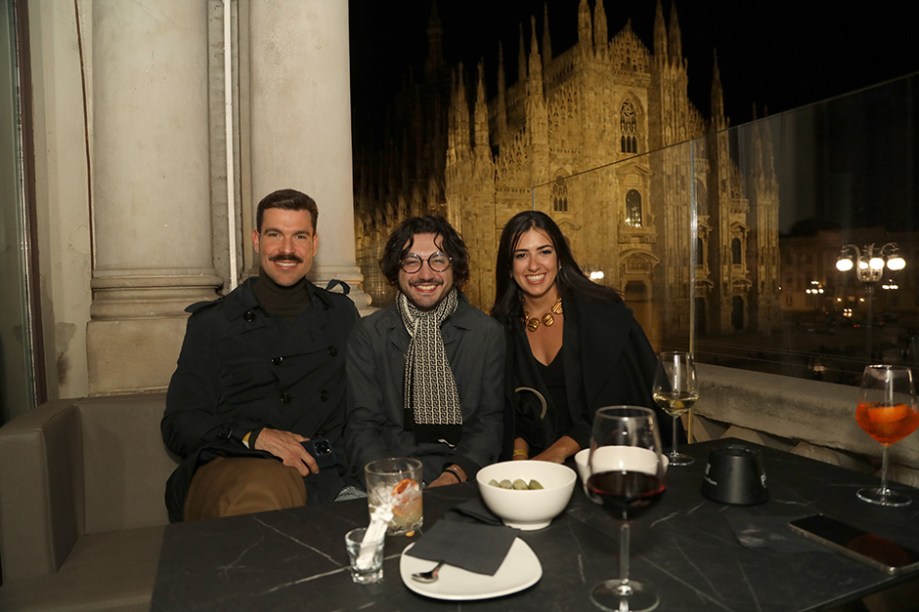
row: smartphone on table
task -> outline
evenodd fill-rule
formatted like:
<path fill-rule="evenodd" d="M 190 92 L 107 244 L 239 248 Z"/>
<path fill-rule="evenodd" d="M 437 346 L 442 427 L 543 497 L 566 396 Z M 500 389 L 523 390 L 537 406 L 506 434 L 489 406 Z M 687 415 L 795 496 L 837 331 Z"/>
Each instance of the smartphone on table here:
<path fill-rule="evenodd" d="M 791 530 L 806 538 L 819 543 L 850 557 L 877 568 L 888 574 L 892 575 L 919 569 L 919 552 L 895 541 L 860 529 L 822 514 L 818 514 L 794 520 L 788 524 Z"/>

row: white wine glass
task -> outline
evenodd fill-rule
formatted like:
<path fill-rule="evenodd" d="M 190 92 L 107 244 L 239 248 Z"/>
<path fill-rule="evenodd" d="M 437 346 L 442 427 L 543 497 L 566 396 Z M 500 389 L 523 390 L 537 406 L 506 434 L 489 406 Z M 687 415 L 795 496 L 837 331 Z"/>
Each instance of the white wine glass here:
<path fill-rule="evenodd" d="M 882 445 L 881 486 L 860 489 L 857 493 L 858 497 L 867 502 L 885 506 L 904 506 L 911 503 L 910 497 L 890 489 L 887 482 L 888 450 L 890 446 L 914 432 L 919 426 L 919 408 L 912 373 L 908 367 L 887 365 L 869 365 L 864 369 L 855 418 L 860 427 Z"/>
<path fill-rule="evenodd" d="M 654 412 L 649 408 L 630 406 L 609 406 L 596 411 L 592 430 L 588 463 L 589 473 L 587 491 L 592 500 L 602 504 L 621 522 L 619 548 L 620 570 L 619 578 L 605 580 L 591 590 L 591 600 L 598 608 L 615 611 L 628 610 L 634 612 L 652 610 L 659 605 L 659 597 L 648 584 L 631 580 L 629 560 L 630 536 L 630 523 L 657 501 L 665 490 L 665 469 L 662 457 L 658 425 Z"/>
<path fill-rule="evenodd" d="M 671 453 L 667 455 L 670 465 L 683 466 L 693 464 L 694 458 L 678 451 L 678 419 L 684 414 L 688 413 L 699 398 L 696 370 L 693 357 L 690 353 L 681 351 L 671 351 L 660 353 L 652 390 L 654 402 L 673 418 Z"/>

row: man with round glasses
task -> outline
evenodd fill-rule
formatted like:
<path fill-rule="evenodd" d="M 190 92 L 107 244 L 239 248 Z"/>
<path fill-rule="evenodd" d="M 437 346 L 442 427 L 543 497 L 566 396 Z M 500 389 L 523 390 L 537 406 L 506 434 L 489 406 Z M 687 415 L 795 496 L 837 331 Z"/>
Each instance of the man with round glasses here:
<path fill-rule="evenodd" d="M 473 477 L 480 467 L 496 461 L 501 450 L 503 419 L 504 334 L 497 322 L 470 305 L 459 289 L 468 279 L 468 252 L 462 239 L 444 218 L 435 215 L 408 219 L 398 226 L 388 238 L 380 263 L 384 275 L 398 290 L 395 303 L 359 321 L 349 339 L 346 369 L 349 395 L 346 445 L 352 464 L 358 471 L 370 460 L 391 456 L 413 456 L 423 461 L 425 482 L 430 486 L 455 484 Z"/>

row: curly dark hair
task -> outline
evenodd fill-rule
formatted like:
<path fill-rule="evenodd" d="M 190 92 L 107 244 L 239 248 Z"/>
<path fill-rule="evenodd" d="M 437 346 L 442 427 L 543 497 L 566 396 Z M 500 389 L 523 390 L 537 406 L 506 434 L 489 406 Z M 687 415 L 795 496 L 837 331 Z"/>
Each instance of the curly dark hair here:
<path fill-rule="evenodd" d="M 462 238 L 444 217 L 437 215 L 425 215 L 425 216 L 409 218 L 393 230 L 386 242 L 382 256 L 379 261 L 382 273 L 392 286 L 398 286 L 398 276 L 403 258 L 411 249 L 416 234 L 430 233 L 435 235 L 435 243 L 442 240 L 440 247 L 451 259 L 455 286 L 461 288 L 469 278 L 468 251 Z"/>
<path fill-rule="evenodd" d="M 513 261 L 514 251 L 522 235 L 531 229 L 538 229 L 546 233 L 555 248 L 560 266 L 557 276 L 557 283 L 560 295 L 564 297 L 573 294 L 595 299 L 621 301 L 620 295 L 613 289 L 593 282 L 583 272 L 575 260 L 566 239 L 553 219 L 543 212 L 530 210 L 519 213 L 510 219 L 503 229 L 499 243 L 495 272 L 495 299 L 490 314 L 505 325 L 512 319 L 522 316 L 521 291 L 513 277 Z"/>
<path fill-rule="evenodd" d="M 277 208 L 287 210 L 306 210 L 310 213 L 314 234 L 317 230 L 318 214 L 318 208 L 315 201 L 309 196 L 299 191 L 292 189 L 282 189 L 273 192 L 264 197 L 259 203 L 257 208 L 256 229 L 260 234 L 261 231 L 263 215 L 265 210 L 271 208 Z"/>

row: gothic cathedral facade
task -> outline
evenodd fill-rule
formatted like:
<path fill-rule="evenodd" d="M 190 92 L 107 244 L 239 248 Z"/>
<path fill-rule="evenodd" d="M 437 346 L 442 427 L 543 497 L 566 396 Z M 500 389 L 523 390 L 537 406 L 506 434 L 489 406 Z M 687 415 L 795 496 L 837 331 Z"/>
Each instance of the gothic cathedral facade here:
<path fill-rule="evenodd" d="M 569 239 L 579 264 L 601 282 L 619 290 L 657 347 L 665 337 L 684 336 L 694 324 L 698 333 L 728 333 L 769 329 L 778 315 L 778 193 L 769 138 L 755 133 L 750 176 L 745 176 L 732 160 L 720 79 L 716 64 L 711 91 L 712 117 L 707 122 L 689 100 L 687 68 L 674 4 L 667 24 L 658 1 L 651 52 L 628 24 L 610 39 L 602 1 L 579 0 L 577 44 L 554 56 L 545 11 L 540 45 L 535 18 L 531 22 L 528 52 L 521 25 L 516 82 L 508 86 L 502 46 L 498 48 L 497 91 L 488 98 L 483 63 L 469 80 L 462 66 L 450 67 L 442 61 L 440 25 L 435 6 L 428 28 L 429 53 L 422 81 L 408 83 L 397 98 L 382 151 L 356 153 L 355 216 L 358 259 L 365 277 L 365 289 L 378 305 L 393 299 L 376 263 L 388 232 L 406 216 L 431 213 L 444 214 L 463 236 L 471 254 L 470 281 L 463 290 L 474 304 L 487 311 L 494 297 L 496 248 L 503 224 L 517 212 L 535 207 L 553 216 Z"/>

